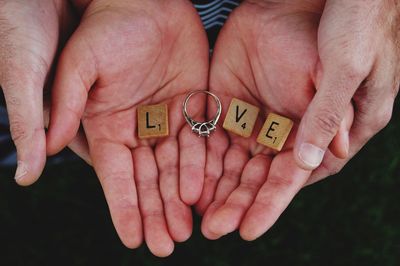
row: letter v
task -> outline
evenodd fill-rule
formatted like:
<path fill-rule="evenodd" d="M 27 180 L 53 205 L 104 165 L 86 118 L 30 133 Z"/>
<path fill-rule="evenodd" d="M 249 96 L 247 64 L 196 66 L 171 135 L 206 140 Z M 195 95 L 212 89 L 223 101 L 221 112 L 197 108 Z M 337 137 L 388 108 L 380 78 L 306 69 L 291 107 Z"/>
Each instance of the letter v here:
<path fill-rule="evenodd" d="M 239 116 L 239 107 L 237 104 L 236 109 L 236 122 L 237 124 L 247 111 L 247 109 L 245 109 Z"/>

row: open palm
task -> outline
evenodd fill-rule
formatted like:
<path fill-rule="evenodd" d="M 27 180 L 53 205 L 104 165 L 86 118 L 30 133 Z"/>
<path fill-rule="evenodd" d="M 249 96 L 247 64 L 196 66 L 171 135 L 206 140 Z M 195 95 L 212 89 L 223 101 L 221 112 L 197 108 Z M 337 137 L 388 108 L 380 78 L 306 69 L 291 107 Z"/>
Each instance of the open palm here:
<path fill-rule="evenodd" d="M 205 164 L 205 141 L 193 134 L 182 116 L 182 103 L 189 91 L 206 88 L 208 76 L 208 49 L 207 40 L 199 18 L 190 3 L 183 1 L 149 1 L 92 1 L 84 13 L 81 23 L 63 51 L 58 67 L 54 90 L 53 105 L 49 136 L 49 152 L 54 153 L 67 144 L 79 128 L 81 119 L 88 140 L 91 158 L 105 194 L 114 224 L 123 242 L 129 247 L 137 247 L 142 242 L 142 232 L 151 251 L 158 256 L 168 256 L 173 250 L 173 241 L 184 241 L 191 235 L 192 217 L 189 205 L 197 202 L 202 189 Z M 137 136 L 137 106 L 166 103 L 169 109 L 169 137 L 141 141 Z M 205 109 L 204 98 L 195 98 L 191 104 L 197 117 L 202 118 Z"/>
<path fill-rule="evenodd" d="M 232 133 L 219 131 L 207 142 L 207 157 L 205 185 L 201 199 L 197 206 L 198 211 L 205 214 L 202 225 L 202 231 L 207 238 L 216 239 L 239 228 L 242 238 L 249 240 L 255 239 L 271 227 L 299 190 L 304 186 L 311 173 L 298 167 L 293 156 L 294 137 L 300 120 L 315 92 L 315 69 L 318 61 L 317 34 L 319 20 L 322 7 L 318 6 L 312 7 L 308 10 L 285 4 L 270 4 L 266 6 L 244 2 L 231 15 L 221 32 L 215 48 L 210 74 L 210 90 L 220 96 L 225 112 L 233 96 L 259 107 L 261 111 L 251 137 L 246 139 Z M 257 143 L 256 138 L 269 112 L 277 113 L 294 120 L 295 125 L 284 148 L 279 154 Z"/>

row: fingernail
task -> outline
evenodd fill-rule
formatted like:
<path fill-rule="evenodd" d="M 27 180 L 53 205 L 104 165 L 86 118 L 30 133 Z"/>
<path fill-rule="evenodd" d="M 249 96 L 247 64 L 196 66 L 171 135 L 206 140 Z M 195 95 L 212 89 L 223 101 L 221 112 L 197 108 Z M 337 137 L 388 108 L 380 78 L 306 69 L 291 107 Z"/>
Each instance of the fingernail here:
<path fill-rule="evenodd" d="M 321 163 L 323 159 L 325 152 L 325 151 L 318 147 L 312 144 L 308 143 L 304 143 L 300 145 L 300 147 L 298 155 L 299 159 L 308 167 L 311 169 L 314 169 L 318 167 Z"/>
<path fill-rule="evenodd" d="M 20 161 L 18 161 L 17 168 L 15 176 L 15 180 L 17 180 L 17 181 L 21 179 L 28 173 L 26 164 L 24 162 Z"/>

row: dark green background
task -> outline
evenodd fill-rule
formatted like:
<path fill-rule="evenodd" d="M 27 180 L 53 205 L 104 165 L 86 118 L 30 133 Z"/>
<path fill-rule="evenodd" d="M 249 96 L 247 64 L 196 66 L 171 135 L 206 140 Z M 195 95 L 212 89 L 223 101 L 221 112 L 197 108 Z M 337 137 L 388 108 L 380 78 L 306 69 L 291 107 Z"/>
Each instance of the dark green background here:
<path fill-rule="evenodd" d="M 400 109 L 397 103 L 391 124 L 377 136 L 356 156 L 340 174 L 305 189 L 296 197 L 290 206 L 273 228 L 257 241 L 245 242 L 235 233 L 218 241 L 209 241 L 203 238 L 198 228 L 200 219 L 196 217 L 196 229 L 191 239 L 185 243 L 177 245 L 174 254 L 166 259 L 159 259 L 152 256 L 145 246 L 137 250 L 129 250 L 122 246 L 113 228 L 101 188 L 92 170 L 80 162 L 46 168 L 45 172 L 38 183 L 28 188 L 18 187 L 13 180 L 13 169 L 2 170 L 0 176 L 0 265 L 193 265 L 371 265 L 388 266 L 400 264 Z"/>

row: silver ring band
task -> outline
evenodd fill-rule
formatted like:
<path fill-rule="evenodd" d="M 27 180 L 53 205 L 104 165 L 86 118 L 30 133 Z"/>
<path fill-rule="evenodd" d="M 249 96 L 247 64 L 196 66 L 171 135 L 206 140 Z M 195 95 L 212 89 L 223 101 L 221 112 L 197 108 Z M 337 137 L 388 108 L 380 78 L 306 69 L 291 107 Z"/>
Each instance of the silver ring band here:
<path fill-rule="evenodd" d="M 216 125 L 220 117 L 222 110 L 222 105 L 218 97 L 214 94 L 208 91 L 204 91 L 200 90 L 198 91 L 194 91 L 188 94 L 183 103 L 183 114 L 187 122 L 191 127 L 193 132 L 198 134 L 200 138 L 201 137 L 209 137 L 212 132 L 216 129 Z M 200 122 L 196 121 L 189 116 L 187 111 L 187 107 L 189 99 L 194 95 L 199 93 L 204 93 L 209 95 L 213 97 L 217 105 L 217 112 L 215 116 L 212 120 L 204 122 Z"/>

